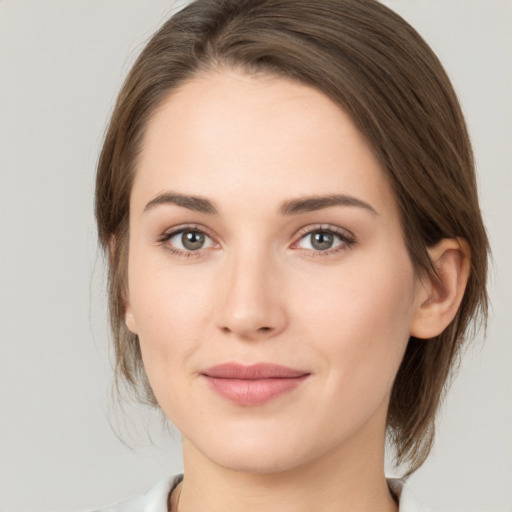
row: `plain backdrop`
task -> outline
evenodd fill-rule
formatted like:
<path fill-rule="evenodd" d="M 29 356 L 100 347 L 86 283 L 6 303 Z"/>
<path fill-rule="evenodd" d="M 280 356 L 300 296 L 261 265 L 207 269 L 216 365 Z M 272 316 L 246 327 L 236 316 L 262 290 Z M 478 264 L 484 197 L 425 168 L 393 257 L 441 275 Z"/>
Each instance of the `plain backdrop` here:
<path fill-rule="evenodd" d="M 128 407 L 124 416 L 110 396 L 111 373 L 105 312 L 103 260 L 98 256 L 92 208 L 94 169 L 105 126 L 121 81 L 147 38 L 180 3 L 157 0 L 0 0 L 0 335 L 0 508 L 5 512 L 78 511 L 107 504 L 145 491 L 160 479 L 181 470 L 179 435 L 164 435 L 156 418 L 143 409 Z M 480 335 L 468 353 L 440 416 L 436 443 L 430 459 L 410 480 L 418 499 L 435 511 L 512 511 L 512 150 L 512 2 L 504 0 L 397 0 L 386 2 L 415 26 L 439 55 L 458 91 L 474 142 L 483 210 L 495 255 L 490 290 L 493 307 L 486 340 Z M 115 431 L 121 431 L 130 448 L 117 437 Z M 153 446 L 145 431 L 153 433 Z"/>

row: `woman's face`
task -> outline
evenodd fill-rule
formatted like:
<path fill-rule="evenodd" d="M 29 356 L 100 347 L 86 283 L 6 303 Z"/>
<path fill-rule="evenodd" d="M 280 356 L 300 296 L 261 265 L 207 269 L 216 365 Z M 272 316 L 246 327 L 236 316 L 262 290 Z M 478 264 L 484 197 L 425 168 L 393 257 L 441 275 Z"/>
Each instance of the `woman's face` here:
<path fill-rule="evenodd" d="M 277 77 L 245 75 L 227 71 L 202 74 L 173 93 L 149 121 L 131 196 L 127 320 L 128 327 L 139 336 L 144 364 L 151 386 L 162 409 L 183 435 L 185 448 L 218 465 L 244 471 L 269 472 L 293 468 L 322 457 L 374 454 L 383 446 L 387 407 L 392 384 L 407 343 L 421 285 L 416 277 L 403 240 L 397 206 L 380 165 L 349 117 L 322 93 L 310 87 Z"/>

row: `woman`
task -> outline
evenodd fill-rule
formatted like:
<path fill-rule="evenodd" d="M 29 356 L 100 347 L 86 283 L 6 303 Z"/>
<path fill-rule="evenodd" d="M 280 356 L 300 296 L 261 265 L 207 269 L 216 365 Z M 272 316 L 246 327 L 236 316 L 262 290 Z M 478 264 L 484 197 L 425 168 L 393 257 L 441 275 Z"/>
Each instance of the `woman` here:
<path fill-rule="evenodd" d="M 383 465 L 386 434 L 395 448 L 397 462 L 408 476 L 423 463 L 433 442 L 435 413 L 471 321 L 485 318 L 487 308 L 486 279 L 488 243 L 479 210 L 470 142 L 456 96 L 438 60 L 416 32 L 396 14 L 374 1 L 306 0 L 228 1 L 197 0 L 175 15 L 152 38 L 133 67 L 118 98 L 98 164 L 96 210 L 100 241 L 109 258 L 110 313 L 119 377 L 127 380 L 144 400 L 160 408 L 183 435 L 184 475 L 159 485 L 146 496 L 110 509 L 159 511 L 232 510 L 420 510 L 399 483 L 385 480 Z"/>

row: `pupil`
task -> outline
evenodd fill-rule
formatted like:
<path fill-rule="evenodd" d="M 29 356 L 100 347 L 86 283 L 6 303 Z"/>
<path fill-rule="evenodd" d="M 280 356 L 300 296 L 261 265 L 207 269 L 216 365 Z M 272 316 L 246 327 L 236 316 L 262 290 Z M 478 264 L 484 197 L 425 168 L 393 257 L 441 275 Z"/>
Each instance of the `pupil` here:
<path fill-rule="evenodd" d="M 333 235 L 329 233 L 323 232 L 318 232 L 313 235 L 312 240 L 312 245 L 315 249 L 320 250 L 326 250 L 332 247 L 333 241 Z"/>
<path fill-rule="evenodd" d="M 204 234 L 196 232 L 184 232 L 182 236 L 182 243 L 185 248 L 189 250 L 197 250 L 201 248 L 204 243 Z"/>

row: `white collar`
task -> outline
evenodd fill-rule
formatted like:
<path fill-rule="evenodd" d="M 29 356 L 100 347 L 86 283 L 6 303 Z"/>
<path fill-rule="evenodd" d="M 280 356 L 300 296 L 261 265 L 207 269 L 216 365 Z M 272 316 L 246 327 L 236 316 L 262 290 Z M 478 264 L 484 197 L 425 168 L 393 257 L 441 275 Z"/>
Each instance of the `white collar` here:
<path fill-rule="evenodd" d="M 168 512 L 167 508 L 168 498 L 171 491 L 180 483 L 184 475 L 177 475 L 160 482 L 143 495 L 94 512 Z M 429 512 L 418 501 L 410 489 L 405 485 L 405 481 L 401 479 L 387 479 L 388 485 L 390 489 L 399 501 L 399 512 Z"/>

